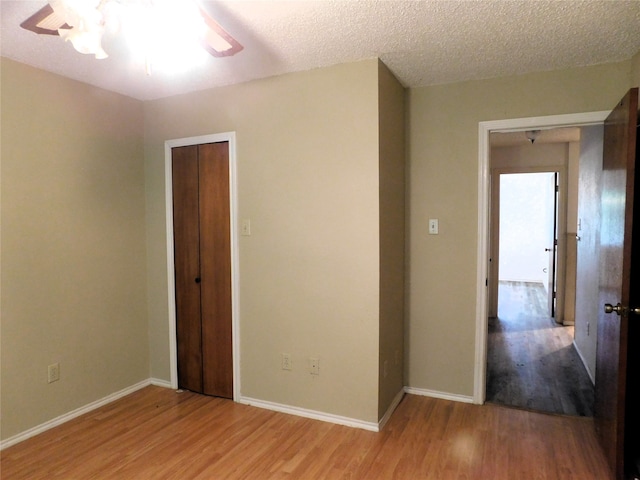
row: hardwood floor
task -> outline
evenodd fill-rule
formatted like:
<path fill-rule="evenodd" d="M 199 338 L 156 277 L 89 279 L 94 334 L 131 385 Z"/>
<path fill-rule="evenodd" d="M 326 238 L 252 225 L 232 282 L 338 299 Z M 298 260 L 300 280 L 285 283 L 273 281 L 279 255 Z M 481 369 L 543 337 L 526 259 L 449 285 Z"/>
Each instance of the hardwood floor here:
<path fill-rule="evenodd" d="M 526 284 L 522 282 L 500 282 L 498 318 L 489 320 L 486 401 L 509 406 L 553 413 L 584 416 L 592 416 L 594 397 L 593 385 L 573 345 L 573 327 L 563 327 L 548 316 L 544 289 L 541 284 Z"/>
<path fill-rule="evenodd" d="M 493 405 L 480 406 L 407 394 L 381 433 L 375 433 L 274 412 L 188 392 L 179 393 L 158 387 L 148 387 L 131 395 L 4 450 L 0 456 L 2 480 L 111 479 L 371 479 L 472 479 L 511 480 L 515 479 L 604 480 L 611 477 L 594 433 L 592 419 L 543 414 Z"/>

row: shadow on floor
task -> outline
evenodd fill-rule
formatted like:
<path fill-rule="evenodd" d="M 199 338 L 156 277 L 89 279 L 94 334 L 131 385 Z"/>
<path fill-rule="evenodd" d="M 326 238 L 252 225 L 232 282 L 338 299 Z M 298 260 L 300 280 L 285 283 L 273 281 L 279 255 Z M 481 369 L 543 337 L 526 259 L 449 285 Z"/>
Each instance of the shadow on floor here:
<path fill-rule="evenodd" d="M 557 324 L 546 312 L 546 293 L 542 284 L 519 282 L 500 282 L 499 295 L 498 318 L 489 318 L 486 401 L 507 406 L 551 413 L 582 416 L 592 416 L 594 398 L 593 385 L 582 362 L 573 345 L 573 328 Z"/>

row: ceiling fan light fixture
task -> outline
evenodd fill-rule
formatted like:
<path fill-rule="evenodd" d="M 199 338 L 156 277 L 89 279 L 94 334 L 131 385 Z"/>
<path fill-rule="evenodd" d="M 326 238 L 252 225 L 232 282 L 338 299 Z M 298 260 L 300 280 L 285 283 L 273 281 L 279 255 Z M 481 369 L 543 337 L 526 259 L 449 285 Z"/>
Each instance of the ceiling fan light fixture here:
<path fill-rule="evenodd" d="M 59 36 L 58 30 L 61 28 L 72 28 L 68 25 L 66 25 L 64 19 L 54 12 L 53 8 L 48 4 L 24 21 L 19 25 L 24 29 L 31 31 L 37 34 Z"/>
<path fill-rule="evenodd" d="M 86 28 L 91 28 L 91 25 L 103 25 L 103 16 L 100 10 L 106 0 L 50 0 L 49 4 L 56 15 L 64 20 L 69 25 L 73 27 Z"/>
<path fill-rule="evenodd" d="M 85 54 L 93 54 L 96 59 L 104 59 L 108 57 L 107 53 L 103 49 L 101 44 L 103 35 L 105 30 L 105 23 L 103 15 L 100 9 L 104 4 L 105 0 L 95 0 L 88 2 L 85 0 L 51 0 L 49 3 L 55 15 L 63 19 L 65 24 L 71 26 L 71 29 L 61 28 L 58 29 L 58 33 L 64 41 L 70 41 L 75 49 L 80 53 Z"/>
<path fill-rule="evenodd" d="M 210 30 L 207 30 L 204 35 L 203 41 L 207 47 L 212 49 L 219 54 L 226 52 L 234 47 L 222 37 Z"/>
<path fill-rule="evenodd" d="M 103 59 L 108 58 L 108 55 L 101 46 L 102 32 L 96 29 L 84 30 L 74 27 L 70 29 L 59 28 L 58 32 L 61 38 L 65 41 L 70 41 L 77 52 L 84 54 L 93 54 L 96 59 Z"/>
<path fill-rule="evenodd" d="M 44 30 L 55 32 L 59 29 L 66 25 L 66 28 L 69 28 L 64 19 L 64 18 L 59 15 L 51 8 L 51 13 L 36 24 L 37 27 Z"/>
<path fill-rule="evenodd" d="M 540 133 L 540 130 L 527 130 L 529 131 L 525 131 L 526 138 L 533 144 L 538 137 Z"/>
<path fill-rule="evenodd" d="M 131 25 L 129 17 L 134 16 L 140 6 L 146 5 L 152 8 L 173 5 L 185 6 L 188 2 L 161 2 L 156 5 L 152 2 L 127 4 L 114 0 L 51 0 L 50 2 L 22 23 L 21 27 L 38 34 L 57 35 L 70 42 L 79 53 L 92 54 L 99 60 L 109 57 L 102 47 L 102 38 L 105 33 L 115 34 L 122 33 L 123 24 Z M 197 5 L 195 9 L 201 26 L 183 36 L 193 36 L 196 29 L 199 33 L 196 39 L 209 54 L 215 57 L 233 56 L 245 48 L 213 19 L 201 6 Z M 149 19 L 156 17 L 152 13 L 142 20 L 142 24 L 132 28 L 138 32 L 134 36 L 138 37 L 145 36 L 148 32 Z M 161 36 L 165 39 L 180 21 L 180 16 L 176 15 L 171 20 L 175 25 L 165 26 Z M 152 37 L 136 42 L 139 44 L 154 45 Z"/>
<path fill-rule="evenodd" d="M 232 56 L 245 48 L 201 8 L 199 8 L 200 14 L 203 20 L 206 25 L 206 29 L 202 39 L 203 47 L 213 56 L 217 57 Z"/>

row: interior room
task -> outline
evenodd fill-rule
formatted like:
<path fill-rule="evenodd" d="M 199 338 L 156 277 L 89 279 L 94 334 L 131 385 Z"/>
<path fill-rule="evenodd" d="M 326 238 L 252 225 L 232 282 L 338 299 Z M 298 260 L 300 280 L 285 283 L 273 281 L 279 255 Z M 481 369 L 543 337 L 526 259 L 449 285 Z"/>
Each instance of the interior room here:
<path fill-rule="evenodd" d="M 206 1 L 199 4 L 230 49 L 217 56 L 203 48 L 205 65 L 193 71 L 167 73 L 158 59 L 125 56 L 121 38 L 106 30 L 102 45 L 109 58 L 76 52 L 71 40 L 27 30 L 19 24 L 46 6 L 46 1 L 1 1 L 0 118 L 1 283 L 0 396 L 2 462 L 12 449 L 92 414 L 107 416 L 125 398 L 144 399 L 150 389 L 172 395 L 179 389 L 176 290 L 172 153 L 177 147 L 228 142 L 231 354 L 227 367 L 232 377 L 229 412 L 268 422 L 277 411 L 313 429 L 340 427 L 338 438 L 348 443 L 350 435 L 393 436 L 399 422 L 431 412 L 431 407 L 402 414 L 422 399 L 438 401 L 433 418 L 443 419 L 462 408 L 484 408 L 487 317 L 482 308 L 490 273 L 481 273 L 489 251 L 480 226 L 483 220 L 480 123 L 591 114 L 596 129 L 630 89 L 640 85 L 640 3 L 632 1 L 540 2 L 460 2 Z M 596 229 L 583 219 L 582 243 L 592 250 L 575 250 L 574 308 L 575 340 L 595 383 L 597 305 L 597 266 L 593 265 Z M 578 207 L 598 218 L 598 152 L 583 144 L 595 169 L 580 169 L 581 191 Z M 598 454 L 584 450 L 582 472 L 588 472 Z M 479 428 L 485 433 L 499 430 L 495 422 Z M 586 424 L 578 423 L 576 438 L 585 437 Z M 487 420 L 491 414 L 466 414 L 462 417 Z M 520 410 L 505 415 L 524 419 Z"/>

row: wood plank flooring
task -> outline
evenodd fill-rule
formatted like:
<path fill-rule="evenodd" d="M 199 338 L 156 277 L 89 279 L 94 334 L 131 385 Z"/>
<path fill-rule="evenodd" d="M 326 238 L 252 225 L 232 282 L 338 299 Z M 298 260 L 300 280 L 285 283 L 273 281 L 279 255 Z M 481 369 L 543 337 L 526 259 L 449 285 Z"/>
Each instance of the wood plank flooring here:
<path fill-rule="evenodd" d="M 1 453 L 0 462 L 2 480 L 177 479 L 433 479 L 437 480 L 470 479 L 512 480 L 516 479 L 607 480 L 610 476 L 594 432 L 592 419 L 543 414 L 493 405 L 480 406 L 407 394 L 382 432 L 376 433 L 317 421 L 238 404 L 228 400 L 148 386 L 135 393 L 7 449 Z"/>
<path fill-rule="evenodd" d="M 567 415 L 592 416 L 594 396 L 593 385 L 573 345 L 573 327 L 565 327 L 556 323 L 554 319 L 548 316 L 544 289 L 541 284 L 527 284 L 523 282 L 500 282 L 498 318 L 489 320 L 486 401 L 514 407 Z"/>

